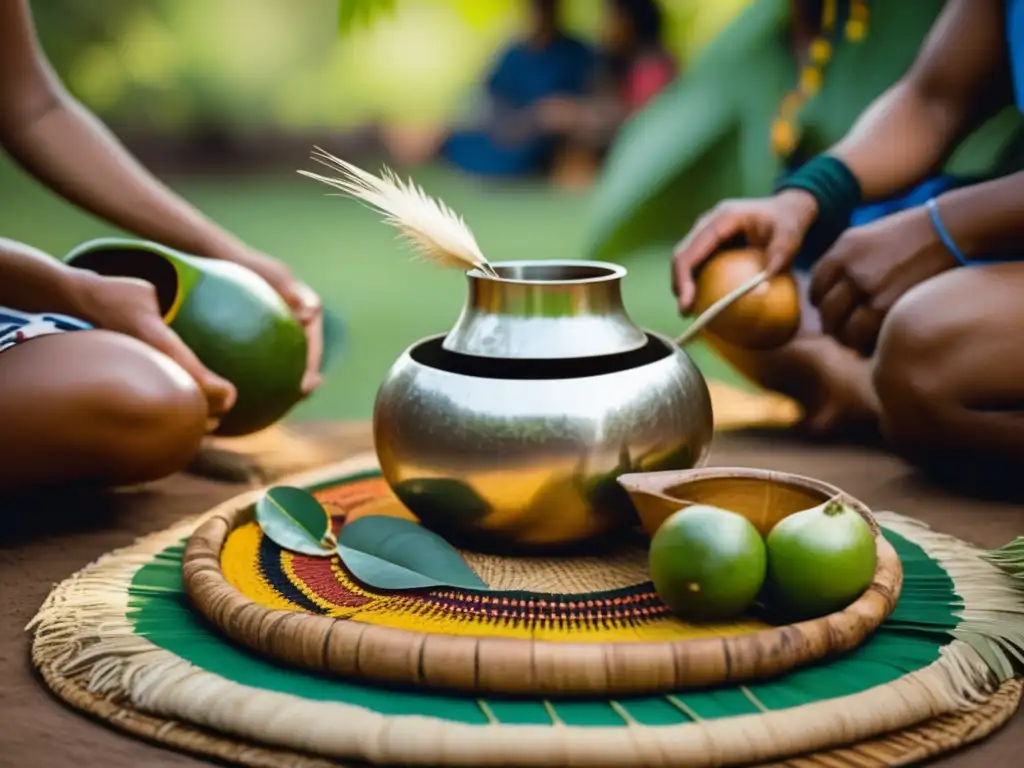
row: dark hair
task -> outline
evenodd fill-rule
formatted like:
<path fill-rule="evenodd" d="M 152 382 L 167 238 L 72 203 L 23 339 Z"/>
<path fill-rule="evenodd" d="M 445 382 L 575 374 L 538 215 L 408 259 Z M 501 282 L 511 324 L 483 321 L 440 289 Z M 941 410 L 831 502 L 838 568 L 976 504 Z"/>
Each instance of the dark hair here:
<path fill-rule="evenodd" d="M 642 45 L 652 45 L 661 43 L 662 24 L 662 10 L 656 0 L 613 0 L 614 7 L 631 21 L 638 42 Z"/>
<path fill-rule="evenodd" d="M 561 9 L 561 0 L 532 0 L 532 5 L 537 12 L 543 15 L 557 17 Z"/>

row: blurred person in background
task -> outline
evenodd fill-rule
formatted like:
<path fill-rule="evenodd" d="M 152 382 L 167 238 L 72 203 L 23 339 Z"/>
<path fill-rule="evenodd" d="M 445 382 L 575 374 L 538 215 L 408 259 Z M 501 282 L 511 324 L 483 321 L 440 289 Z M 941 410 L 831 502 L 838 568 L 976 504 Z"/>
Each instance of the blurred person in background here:
<path fill-rule="evenodd" d="M 596 64 L 595 54 L 585 43 L 566 32 L 562 24 L 561 3 L 557 0 L 529 0 L 529 25 L 525 36 L 509 45 L 499 56 L 485 83 L 479 108 L 464 126 L 439 133 L 440 153 L 448 161 L 469 173 L 493 177 L 514 177 L 544 173 L 550 168 L 563 132 L 545 123 L 538 113 L 539 105 L 550 99 L 583 97 L 591 86 Z M 430 154 L 430 142 L 421 144 L 420 155 Z M 406 161 L 415 159 L 402 155 Z"/>
<path fill-rule="evenodd" d="M 663 14 L 657 0 L 606 0 L 600 60 L 593 89 L 581 98 L 548 98 L 538 105 L 539 120 L 547 129 L 565 136 L 566 140 L 555 170 L 556 178 L 563 186 L 588 186 L 596 174 L 601 160 L 622 124 L 646 105 L 675 79 L 678 73 L 675 59 L 663 42 Z"/>
<path fill-rule="evenodd" d="M 83 481 L 119 485 L 155 479 L 183 468 L 199 450 L 210 428 L 233 406 L 234 387 L 207 369 L 162 320 L 154 286 L 141 280 L 112 278 L 70 267 L 24 243 L 0 238 L 0 457 L 0 490 Z M 30 175 L 68 201 L 128 232 L 199 256 L 236 262 L 258 274 L 279 292 L 308 332 L 309 362 L 303 389 L 307 395 L 317 387 L 322 346 L 321 305 L 318 296 L 279 262 L 259 252 L 213 223 L 149 174 L 87 109 L 70 96 L 56 77 L 39 44 L 27 0 L 0 2 L 0 144 Z"/>

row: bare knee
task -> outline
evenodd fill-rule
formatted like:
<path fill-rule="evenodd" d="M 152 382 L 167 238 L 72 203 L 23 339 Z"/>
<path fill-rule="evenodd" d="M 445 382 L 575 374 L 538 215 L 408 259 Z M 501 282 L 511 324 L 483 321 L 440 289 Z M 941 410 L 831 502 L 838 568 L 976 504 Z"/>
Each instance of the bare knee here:
<path fill-rule="evenodd" d="M 101 426 L 100 433 L 107 437 L 97 442 L 96 448 L 108 468 L 109 480 L 123 483 L 148 481 L 165 476 L 183 468 L 198 450 L 206 432 L 207 408 L 205 397 L 195 381 L 179 366 L 161 353 L 126 337 L 118 337 L 107 352 L 119 363 L 120 375 L 97 374 L 82 395 L 84 403 Z"/>
<path fill-rule="evenodd" d="M 958 346 L 964 334 L 961 322 L 954 316 L 934 311 L 936 306 L 923 295 L 910 292 L 890 312 L 883 326 L 874 360 L 873 382 L 880 406 L 880 426 L 885 437 L 897 448 L 911 454 L 931 453 L 942 449 L 942 440 L 949 418 L 960 406 L 962 373 L 955 364 Z"/>
<path fill-rule="evenodd" d="M 99 331 L 92 331 L 40 338 L 4 353 L 4 388 L 20 406 L 5 409 L 3 421 L 12 441 L 23 449 L 23 466 L 10 470 L 21 474 L 6 479 L 16 484 L 86 479 L 113 484 L 127 484 L 154 480 L 182 469 L 196 453 L 206 433 L 207 408 L 203 393 L 187 373 L 163 354 L 128 336 Z"/>

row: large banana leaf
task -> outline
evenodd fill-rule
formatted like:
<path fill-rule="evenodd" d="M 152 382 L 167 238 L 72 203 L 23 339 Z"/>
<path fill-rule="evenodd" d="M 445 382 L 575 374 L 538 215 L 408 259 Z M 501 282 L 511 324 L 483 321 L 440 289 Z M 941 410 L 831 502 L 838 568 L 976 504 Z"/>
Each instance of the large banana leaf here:
<path fill-rule="evenodd" d="M 777 103 L 792 77 L 792 64 L 786 61 L 781 35 L 788 8 L 787 0 L 759 0 L 741 13 L 691 66 L 690 70 L 623 128 L 606 163 L 591 212 L 588 249 L 593 257 L 611 259 L 654 245 L 668 245 L 683 236 L 695 217 L 722 198 L 744 193 L 746 180 L 753 184 L 770 180 L 775 166 L 768 143 L 770 119 L 756 120 L 751 106 L 762 106 L 765 101 Z M 763 133 L 755 135 L 751 119 Z"/>

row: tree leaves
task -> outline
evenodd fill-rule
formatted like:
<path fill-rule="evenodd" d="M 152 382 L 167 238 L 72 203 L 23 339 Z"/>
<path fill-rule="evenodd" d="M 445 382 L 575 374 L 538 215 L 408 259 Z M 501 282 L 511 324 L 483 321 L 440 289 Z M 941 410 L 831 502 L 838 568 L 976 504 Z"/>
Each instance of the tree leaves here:
<path fill-rule="evenodd" d="M 385 515 L 368 515 L 346 524 L 336 539 L 333 534 L 329 515 L 322 505 L 307 491 L 289 486 L 278 486 L 268 490 L 255 504 L 255 518 L 266 536 L 284 549 L 318 557 L 339 556 L 343 564 L 357 580 L 373 588 L 396 591 L 446 586 L 486 591 L 489 587 L 467 564 L 458 551 L 443 538 L 413 521 Z"/>
<path fill-rule="evenodd" d="M 278 486 L 269 489 L 255 504 L 255 518 L 265 534 L 282 548 L 318 557 L 329 557 L 335 554 L 336 541 L 332 532 L 330 516 L 319 502 L 304 490 L 287 486 Z"/>
<path fill-rule="evenodd" d="M 359 25 L 368 26 L 380 15 L 393 13 L 395 9 L 395 0 L 339 0 L 338 31 L 341 36 L 347 36 Z"/>
<path fill-rule="evenodd" d="M 619 132 L 605 165 L 588 221 L 586 252 L 589 258 L 612 260 L 625 258 L 651 247 L 667 252 L 683 237 L 699 215 L 721 199 L 749 193 L 756 188 L 767 195 L 777 163 L 768 146 L 771 120 L 789 81 L 777 82 L 781 75 L 790 75 L 791 64 L 784 47 L 782 34 L 789 16 L 789 4 L 783 0 L 756 0 L 733 20 L 671 86 L 627 123 Z M 765 124 L 753 125 L 749 117 L 755 112 Z"/>

